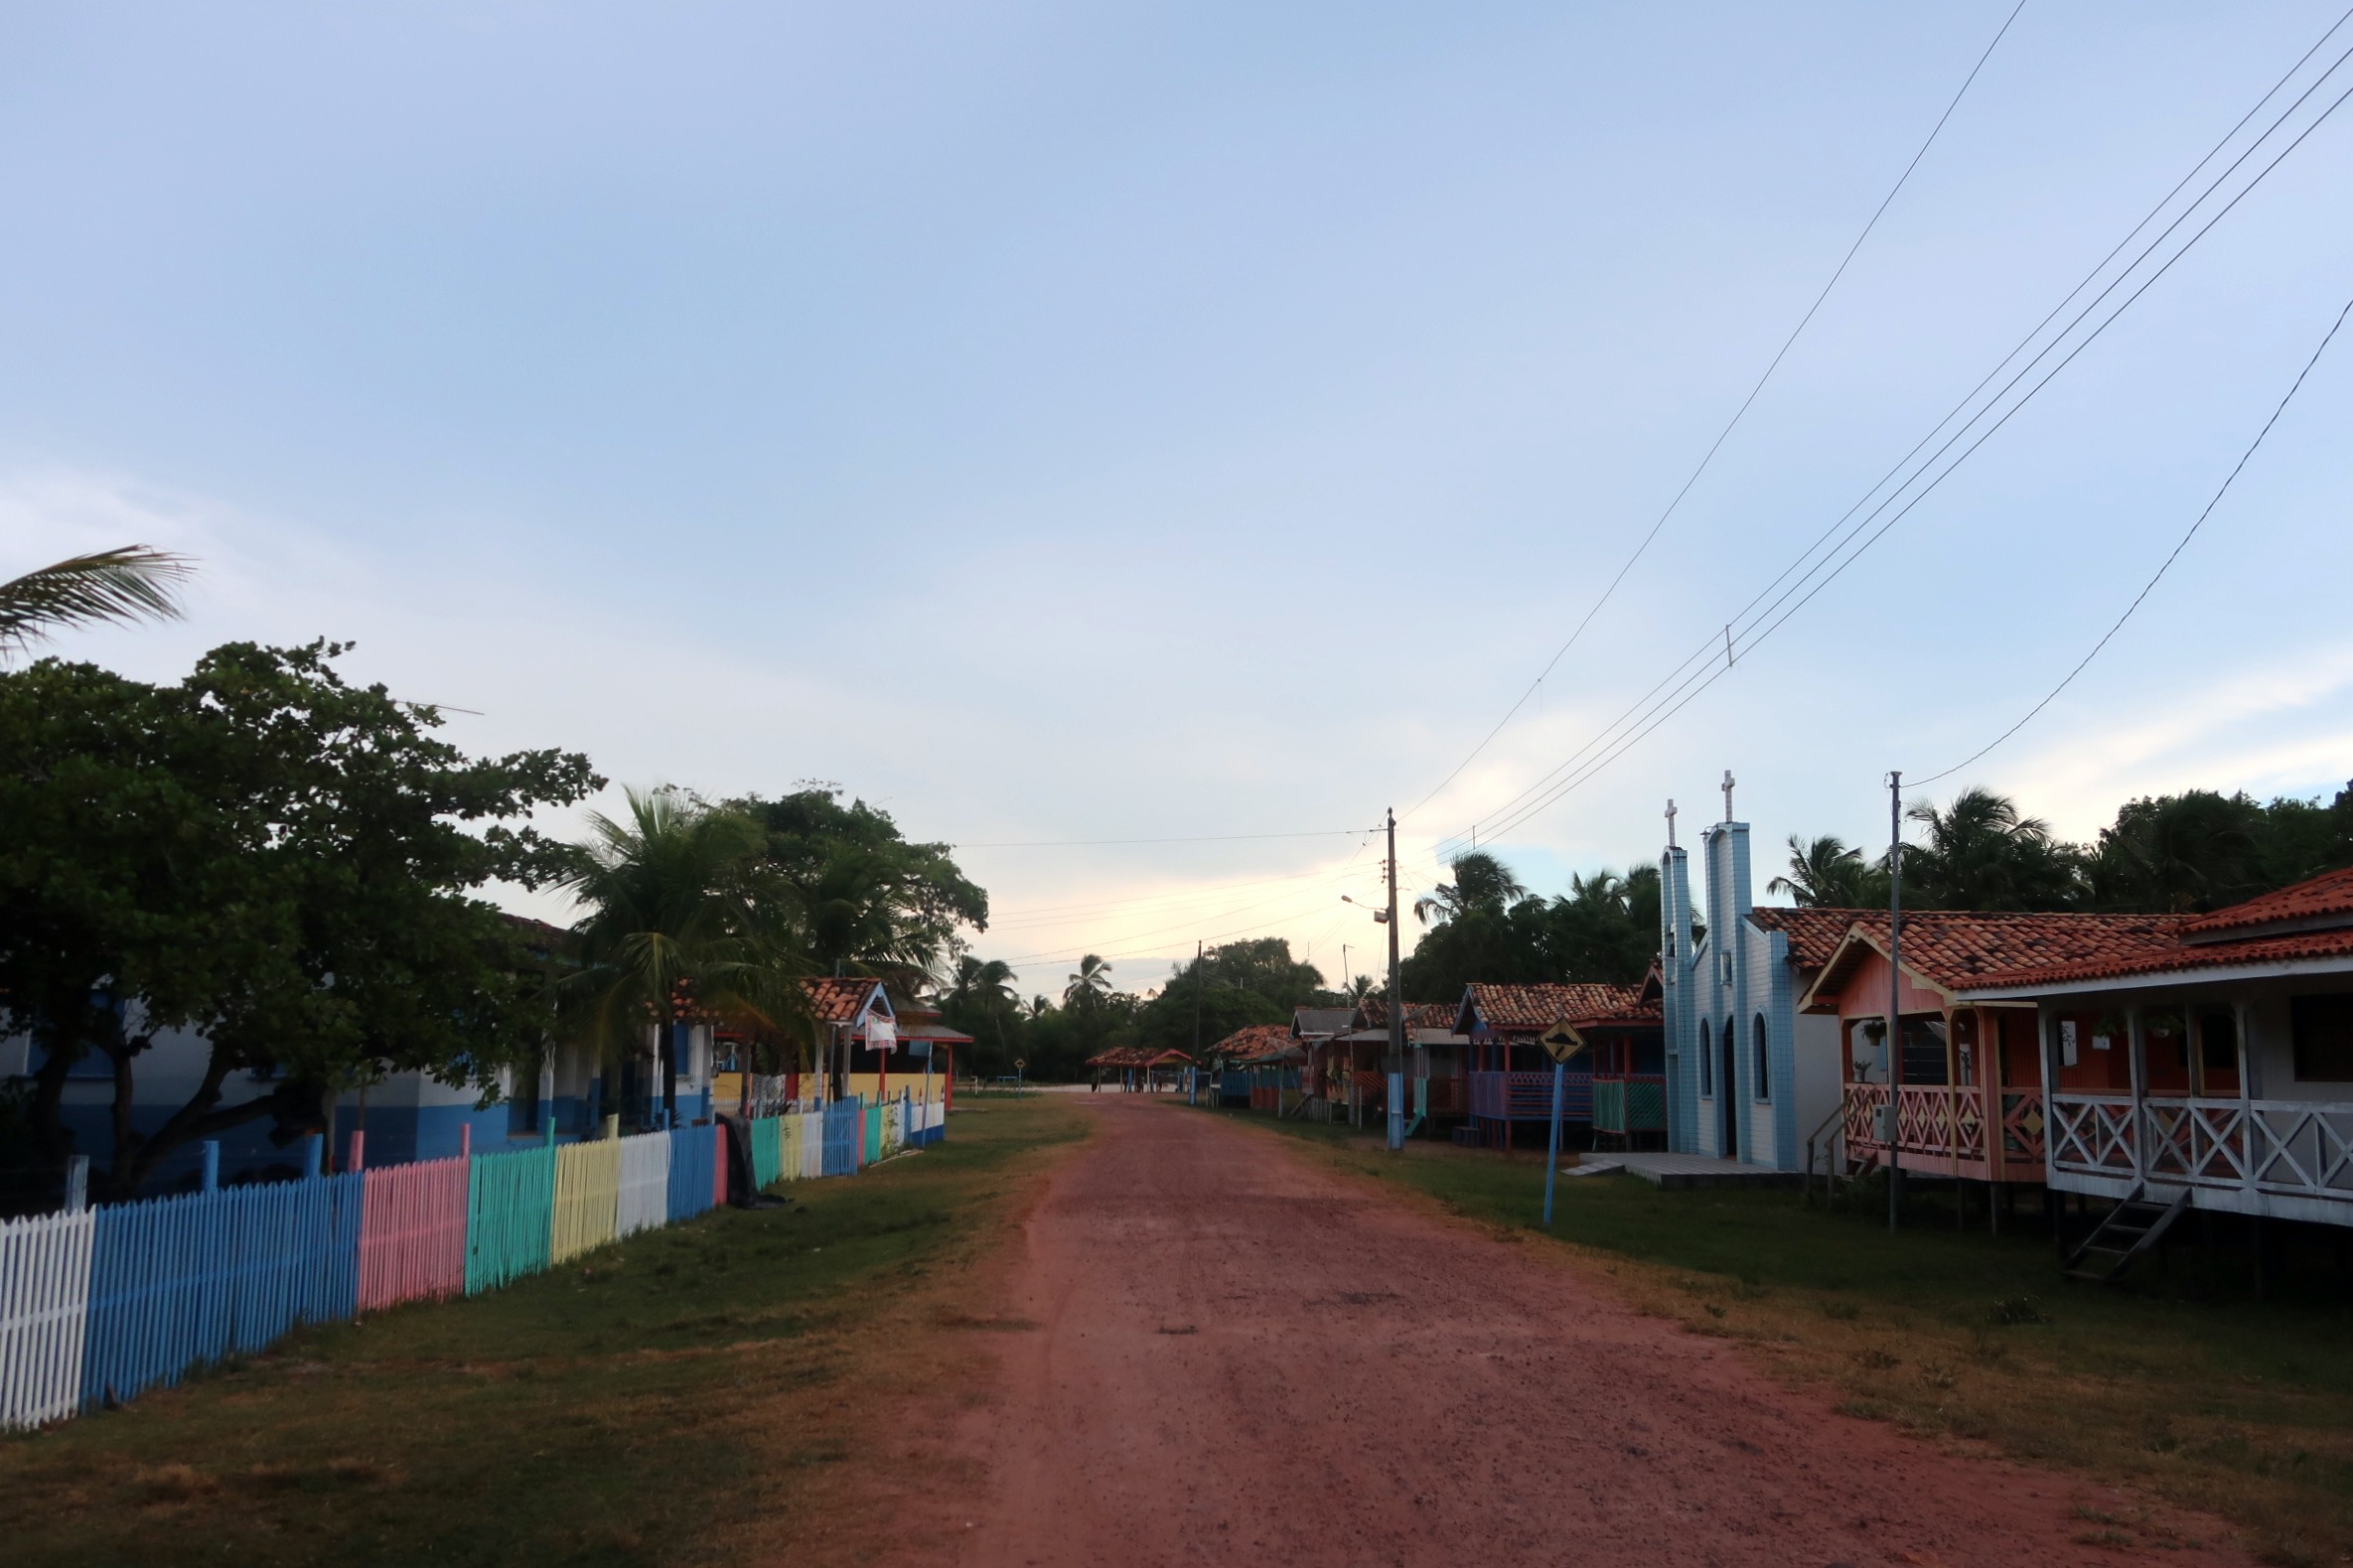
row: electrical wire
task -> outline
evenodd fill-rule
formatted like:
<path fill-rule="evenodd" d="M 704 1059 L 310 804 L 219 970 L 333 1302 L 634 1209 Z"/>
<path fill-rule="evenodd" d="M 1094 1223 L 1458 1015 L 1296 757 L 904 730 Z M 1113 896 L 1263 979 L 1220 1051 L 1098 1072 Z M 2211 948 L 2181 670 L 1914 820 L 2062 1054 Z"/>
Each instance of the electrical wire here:
<path fill-rule="evenodd" d="M 1985 48 L 1902 173 L 1870 216 L 1831 276 L 1672 499 L 1557 650 L 1508 710 L 1452 771 L 1400 816 L 1407 819 L 1452 783 L 1502 732 L 1566 655 L 1648 550 L 1748 412 L 1795 344 L 1824 305 L 1878 222 L 1932 147 L 1988 60 L 2026 5 L 2020 0 Z"/>
<path fill-rule="evenodd" d="M 2109 296 L 2131 279 L 2134 271 L 2217 191 L 2353 56 L 2353 49 L 2339 57 L 2219 176 L 2105 288 L 1982 407 L 1959 427 L 1954 434 L 1875 507 L 1834 544 L 1823 560 L 1805 567 L 1826 542 L 1898 473 L 2005 367 L 2039 336 L 2046 325 L 2091 283 L 2120 251 L 2164 209 L 2194 175 L 2218 154 L 2321 46 L 2316 44 L 2289 71 L 2224 138 L 2127 238 L 2107 256 L 2081 284 L 1949 414 L 1855 504 L 1746 605 L 1727 632 L 1722 646 L 1727 661 L 1719 665 L 1712 662 L 1719 645 L 1713 633 L 1689 656 L 1624 713 L 1602 729 L 1562 763 L 1508 801 L 1501 810 L 1476 825 L 1489 838 L 1525 821 L 1584 783 L 1728 671 L 1740 653 L 1761 642 L 1838 577 L 1997 431 L 2126 311 L 2287 157 L 2338 110 L 2352 91 L 2337 97 L 2170 256 L 2020 398 L 1940 473 L 1849 552 L 1847 548 L 1979 423 L 2040 362 L 2068 341 L 2069 337 Z M 1795 571 L 1799 579 L 1752 620 L 1749 613 Z M 2353 14 L 2350 10 L 2321 39 L 2323 45 Z M 1618 737 L 1617 732 L 1631 722 L 1641 727 L 1631 734 Z M 1463 837 L 1458 834 L 1440 842 L 1438 853 L 1442 859 L 1445 845 Z M 1802 589 L 1803 594 L 1794 605 L 1788 601 Z M 1822 574 L 1833 560 L 1838 564 Z"/>
<path fill-rule="evenodd" d="M 2202 511 L 2121 615 L 2071 671 L 2024 715 L 1981 749 L 1942 772 L 1915 781 L 1915 787 L 1934 784 L 1968 768 L 2011 738 L 2062 693 L 2104 649 L 2158 585 L 2215 510 L 2300 389 L 2353 309 L 2353 299 L 2349 299 L 2271 415 Z"/>
<path fill-rule="evenodd" d="M 1365 833 L 1367 828 L 1296 832 L 1046 841 L 952 842 L 949 847 L 960 850 L 987 849 L 1086 847 L 1248 841 L 1351 836 Z"/>

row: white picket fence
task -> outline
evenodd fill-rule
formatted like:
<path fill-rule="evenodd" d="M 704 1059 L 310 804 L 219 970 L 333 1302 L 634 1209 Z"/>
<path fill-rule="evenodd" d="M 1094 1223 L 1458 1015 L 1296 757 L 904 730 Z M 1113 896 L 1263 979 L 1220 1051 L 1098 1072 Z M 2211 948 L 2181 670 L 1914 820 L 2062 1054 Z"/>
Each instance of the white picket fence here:
<path fill-rule="evenodd" d="M 812 1180 L 820 1178 L 823 1173 L 823 1141 L 824 1117 L 822 1111 L 808 1111 L 799 1114 L 800 1130 L 799 1144 L 800 1160 L 799 1178 Z"/>
<path fill-rule="evenodd" d="M 620 1138 L 621 1168 L 616 1234 L 623 1237 L 645 1230 L 660 1227 L 666 1222 L 671 1145 L 669 1135 L 660 1132 Z"/>
<path fill-rule="evenodd" d="M 79 1404 L 95 1212 L 85 1211 L 0 1222 L 0 1429 L 28 1428 L 70 1416 Z"/>

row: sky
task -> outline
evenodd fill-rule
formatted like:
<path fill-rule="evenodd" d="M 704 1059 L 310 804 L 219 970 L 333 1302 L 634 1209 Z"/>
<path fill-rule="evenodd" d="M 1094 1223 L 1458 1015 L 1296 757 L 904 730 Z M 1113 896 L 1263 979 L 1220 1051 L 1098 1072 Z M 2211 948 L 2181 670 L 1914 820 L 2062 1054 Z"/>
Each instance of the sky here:
<path fill-rule="evenodd" d="M 2183 229 L 2184 240 L 2305 124 L 2318 128 L 1869 551 L 1664 722 L 1544 810 L 1514 821 L 1519 797 L 1700 648 L 1962 399 L 2339 19 L 2332 4 L 2027 3 L 1758 398 L 1571 647 L 1482 750 L 1685 485 L 2001 29 L 2013 1 L 1938 6 L 580 4 L 125 5 L 0 4 L 0 572 L 136 540 L 201 560 L 185 622 L 64 637 L 53 651 L 167 680 L 221 641 L 352 640 L 347 671 L 448 709 L 448 734 L 467 749 L 577 748 L 620 784 L 773 793 L 827 780 L 957 852 L 993 902 L 974 946 L 1049 994 L 1088 950 L 1141 989 L 1202 940 L 1281 934 L 1329 975 L 1376 970 L 1381 813 L 1398 810 L 1401 892 L 1426 893 L 1472 828 L 1538 891 L 1658 857 L 1671 795 L 1686 830 L 1720 816 L 1727 769 L 1764 864 L 1789 833 L 1884 837 L 1886 771 L 1932 777 L 1993 740 L 2081 660 L 2212 499 L 2353 292 L 2353 108 L 2328 118 L 2351 63 Z M 2171 572 L 2084 674 L 2016 737 L 1924 794 L 1985 784 L 2080 840 L 2132 796 L 2195 786 L 2311 796 L 2353 778 L 2351 333 L 2332 347 Z M 2272 105 L 2278 113 L 2353 44 L 2348 24 Z"/>

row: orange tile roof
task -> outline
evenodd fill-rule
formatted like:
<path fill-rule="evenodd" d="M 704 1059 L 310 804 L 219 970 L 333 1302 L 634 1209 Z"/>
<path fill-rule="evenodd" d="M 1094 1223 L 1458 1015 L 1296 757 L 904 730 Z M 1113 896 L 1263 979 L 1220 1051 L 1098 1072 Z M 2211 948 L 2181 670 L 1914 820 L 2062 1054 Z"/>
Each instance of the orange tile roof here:
<path fill-rule="evenodd" d="M 1752 923 L 1762 928 L 1782 931 L 1786 935 L 1792 960 L 1804 971 L 1820 970 L 1832 959 L 1853 922 L 1876 917 L 1884 927 L 1885 911 L 1820 908 L 1755 907 L 1749 912 Z"/>
<path fill-rule="evenodd" d="M 1492 1031 L 1538 1033 L 1564 1019 L 1576 1025 L 1606 1020 L 1642 1006 L 1640 986 L 1582 982 L 1563 984 L 1472 984 L 1467 988 L 1466 1005 L 1476 1011 L 1479 1022 Z"/>
<path fill-rule="evenodd" d="M 1289 1024 L 1267 1024 L 1245 1027 L 1217 1043 L 1207 1054 L 1213 1059 L 1241 1060 L 1269 1054 L 1293 1045 Z"/>
<path fill-rule="evenodd" d="M 1091 1067 L 1150 1067 L 1172 1062 L 1191 1063 L 1193 1059 L 1185 1052 L 1173 1048 L 1157 1049 L 1144 1047 L 1109 1048 L 1086 1060 L 1085 1065 Z"/>
<path fill-rule="evenodd" d="M 1989 976 L 2056 965 L 2127 961 L 2175 950 L 2184 916 L 1922 911 L 1904 914 L 1902 956 L 1904 970 L 1944 992 L 1986 985 Z M 1888 922 L 1884 913 L 1852 920 L 1847 935 L 1814 983 L 1808 1000 L 1836 995 L 1866 953 L 1886 954 Z"/>
<path fill-rule="evenodd" d="M 2016 989 L 2102 979 L 2321 958 L 2353 957 L 2353 927 L 2260 937 L 2236 941 L 2178 941 L 2152 951 L 2133 954 L 2103 954 L 2080 960 L 1994 972 L 1972 981 L 1970 989 Z"/>
<path fill-rule="evenodd" d="M 809 997 L 812 1015 L 819 1023 L 849 1023 L 860 1017 L 871 1004 L 869 999 L 882 982 L 868 977 L 825 976 L 806 978 L 801 982 Z"/>
<path fill-rule="evenodd" d="M 1454 1003 L 1407 1003 L 1405 1021 L 1408 1029 L 1434 1029 L 1450 1031 L 1458 1015 L 1459 1007 Z M 1370 1029 L 1386 1029 L 1388 1021 L 1387 1000 L 1369 995 L 1359 1005 L 1357 1012 L 1363 1021 L 1362 1027 Z"/>
<path fill-rule="evenodd" d="M 2288 923 L 2320 922 L 2336 917 L 2353 916 L 2353 867 L 2328 873 L 2234 906 L 2192 919 L 2183 928 L 2184 935 L 2194 938 L 2246 932 L 2251 928 Z"/>

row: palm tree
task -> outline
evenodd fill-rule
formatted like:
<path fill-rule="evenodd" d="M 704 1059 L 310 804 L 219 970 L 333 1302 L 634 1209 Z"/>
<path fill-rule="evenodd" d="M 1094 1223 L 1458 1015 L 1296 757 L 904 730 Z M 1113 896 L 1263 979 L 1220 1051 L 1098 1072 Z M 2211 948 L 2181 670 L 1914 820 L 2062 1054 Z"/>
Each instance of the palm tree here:
<path fill-rule="evenodd" d="M 899 903 L 899 872 L 886 857 L 864 846 L 842 845 L 828 853 L 812 875 L 799 883 L 798 893 L 807 925 L 811 958 L 820 967 L 834 972 L 880 976 L 903 994 L 918 992 L 933 981 L 932 967 L 940 954 L 940 932 L 904 916 Z"/>
<path fill-rule="evenodd" d="M 627 791 L 627 813 L 619 822 L 600 813 L 590 818 L 591 838 L 562 884 L 587 911 L 575 926 L 578 966 L 555 983 L 556 999 L 592 1045 L 612 1059 L 637 1049 L 649 1024 L 657 1029 L 665 1115 L 675 1117 L 675 1025 L 695 1014 L 714 1017 L 753 1032 L 774 1035 L 806 1025 L 809 1005 L 798 981 L 809 967 L 799 952 L 796 903 L 788 886 L 760 869 L 765 838 L 758 824 L 737 813 L 711 809 L 672 790 Z"/>
<path fill-rule="evenodd" d="M 1073 1008 L 1089 1008 L 1099 1004 L 1111 989 L 1110 964 L 1099 955 L 1087 954 L 1082 957 L 1078 971 L 1069 976 L 1064 996 L 1064 1005 Z"/>
<path fill-rule="evenodd" d="M 181 613 L 176 588 L 193 573 L 194 563 L 185 557 L 138 544 L 71 558 L 0 583 L 0 650 L 19 650 L 57 631 L 94 623 L 177 618 Z"/>
<path fill-rule="evenodd" d="M 2054 840 L 2046 822 L 2022 815 L 2011 799 L 1975 786 L 1960 793 L 1943 811 L 1925 802 L 1908 807 L 1906 816 L 1926 827 L 1925 844 L 1904 849 L 1906 898 L 1924 907 L 1984 911 L 2043 911 L 2063 909 L 2081 902 L 2084 889 L 2079 852 Z"/>
<path fill-rule="evenodd" d="M 1793 834 L 1787 839 L 1790 851 L 1789 872 L 1768 882 L 1767 893 L 1788 895 L 1799 908 L 1856 909 L 1875 908 L 1887 902 L 1888 891 L 1884 871 L 1864 861 L 1861 851 L 1834 835 L 1821 835 L 1809 841 Z"/>
<path fill-rule="evenodd" d="M 1499 914 L 1527 896 L 1528 890 L 1500 860 L 1485 852 L 1476 851 L 1458 857 L 1449 864 L 1455 881 L 1414 902 L 1413 908 L 1416 920 L 1426 925 L 1434 913 L 1441 921 L 1450 921 L 1474 909 Z"/>
<path fill-rule="evenodd" d="M 1025 1018 L 1032 1023 L 1043 1018 L 1053 1010 L 1053 1004 L 1049 998 L 1041 994 L 1033 996 L 1023 1009 Z"/>

